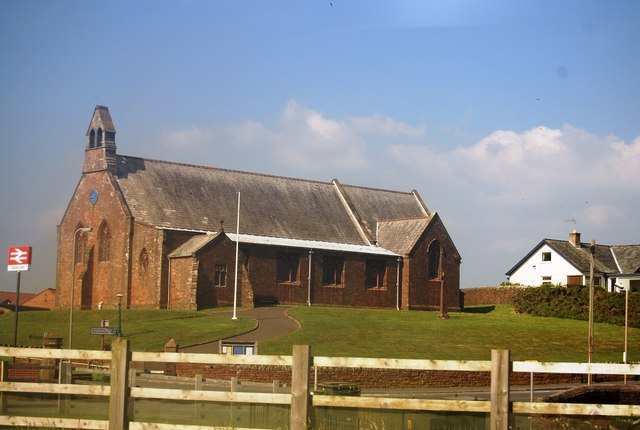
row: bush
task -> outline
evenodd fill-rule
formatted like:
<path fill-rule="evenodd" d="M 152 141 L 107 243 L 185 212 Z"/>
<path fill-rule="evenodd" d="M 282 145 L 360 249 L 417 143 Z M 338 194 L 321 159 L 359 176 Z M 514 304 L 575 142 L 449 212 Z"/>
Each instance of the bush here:
<path fill-rule="evenodd" d="M 516 292 L 513 302 L 516 312 L 546 317 L 555 317 L 568 319 L 589 320 L 589 288 L 585 286 L 542 286 L 525 288 Z M 601 288 L 596 288 L 594 292 L 594 321 L 621 325 L 625 325 L 625 293 L 610 293 Z M 640 293 L 629 293 L 629 326 L 640 328 Z"/>

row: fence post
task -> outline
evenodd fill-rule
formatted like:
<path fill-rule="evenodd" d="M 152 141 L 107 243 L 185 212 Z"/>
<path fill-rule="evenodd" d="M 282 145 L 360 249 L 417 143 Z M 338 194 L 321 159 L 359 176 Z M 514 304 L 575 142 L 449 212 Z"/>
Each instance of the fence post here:
<path fill-rule="evenodd" d="M 491 379 L 491 402 L 490 425 L 491 430 L 507 430 L 509 421 L 509 398 L 510 382 L 509 380 L 511 367 L 509 350 L 492 350 Z"/>
<path fill-rule="evenodd" d="M 179 352 L 179 346 L 174 339 L 170 339 L 164 346 L 164 353 L 175 353 Z M 170 376 L 177 376 L 177 367 L 176 363 L 165 363 L 164 374 Z"/>
<path fill-rule="evenodd" d="M 118 336 L 112 343 L 111 374 L 109 408 L 109 430 L 127 430 L 129 426 L 128 408 L 129 394 L 130 390 L 127 383 L 127 378 L 131 355 L 129 341 Z"/>
<path fill-rule="evenodd" d="M 72 363 L 70 362 L 60 360 L 59 365 L 59 373 L 58 377 L 59 383 L 64 384 L 73 384 L 72 369 Z M 69 408 L 70 396 L 63 394 L 58 394 L 58 413 L 62 416 L 66 414 Z"/>
<path fill-rule="evenodd" d="M 8 369 L 6 365 L 5 361 L 0 361 L 0 382 L 8 381 Z M 4 393 L 4 391 L 0 391 L 0 413 L 5 414 L 7 410 L 7 398 Z"/>
<path fill-rule="evenodd" d="M 293 345 L 293 352 L 292 374 L 291 381 L 291 401 L 290 430 L 303 430 L 309 428 L 309 410 L 311 402 L 310 390 L 309 389 L 311 360 L 312 361 L 310 345 Z"/>

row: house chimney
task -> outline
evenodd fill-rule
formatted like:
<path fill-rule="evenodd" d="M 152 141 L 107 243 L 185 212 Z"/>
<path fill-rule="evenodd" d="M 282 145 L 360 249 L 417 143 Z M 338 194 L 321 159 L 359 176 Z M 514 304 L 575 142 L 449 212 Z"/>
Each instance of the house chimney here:
<path fill-rule="evenodd" d="M 575 229 L 570 233 L 569 237 L 569 241 L 574 247 L 579 248 L 581 247 L 580 235 L 579 231 L 578 233 Z"/>

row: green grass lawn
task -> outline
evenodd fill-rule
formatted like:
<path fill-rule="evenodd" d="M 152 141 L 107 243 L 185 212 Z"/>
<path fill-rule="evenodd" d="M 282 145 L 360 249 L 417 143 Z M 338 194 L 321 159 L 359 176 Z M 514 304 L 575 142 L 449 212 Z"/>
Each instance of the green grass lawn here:
<path fill-rule="evenodd" d="M 536 317 L 514 313 L 510 305 L 471 307 L 465 313 L 452 312 L 448 320 L 438 319 L 438 312 L 432 312 L 315 307 L 297 307 L 290 309 L 289 314 L 301 322 L 302 330 L 260 345 L 260 354 L 290 354 L 292 344 L 311 344 L 313 355 L 338 356 L 443 359 L 468 360 L 490 360 L 492 349 L 509 349 L 513 360 L 525 360 L 587 362 L 588 322 L 582 321 Z M 624 328 L 607 324 L 594 324 L 594 361 L 606 362 L 621 361 L 624 348 Z M 640 360 L 640 329 L 631 329 L 629 336 L 629 360 Z"/>
<path fill-rule="evenodd" d="M 302 323 L 302 328 L 296 332 L 259 344 L 260 354 L 290 355 L 294 344 L 310 344 L 314 355 L 335 356 L 477 360 L 490 360 L 491 349 L 509 349 L 513 360 L 587 362 L 588 323 L 583 321 L 536 317 L 514 313 L 510 305 L 471 307 L 465 312 L 451 312 L 449 320 L 441 320 L 435 312 L 319 307 L 293 306 L 288 313 Z M 244 318 L 230 320 L 228 312 L 210 311 L 126 310 L 123 314 L 123 335 L 131 341 L 133 351 L 161 351 L 168 339 L 174 339 L 182 346 L 213 340 L 246 331 L 254 326 L 255 320 Z M 20 312 L 19 325 L 19 344 L 40 345 L 40 340 L 29 339 L 29 335 L 41 336 L 45 332 L 58 334 L 68 338 L 69 311 Z M 594 362 L 621 362 L 624 348 L 624 328 L 607 324 L 594 324 Z M 89 335 L 90 328 L 100 326 L 100 319 L 109 319 L 112 327 L 117 327 L 117 311 L 74 311 L 74 347 L 82 349 L 99 349 L 101 337 Z M 0 315 L 0 344 L 12 344 L 14 319 L 13 314 Z M 629 361 L 640 361 L 640 329 L 629 329 Z"/>
<path fill-rule="evenodd" d="M 168 340 L 175 339 L 179 345 L 185 346 L 217 339 L 245 332 L 256 326 L 256 320 L 240 317 L 233 321 L 224 310 L 217 311 L 122 310 L 122 324 L 123 336 L 131 341 L 131 348 L 136 351 L 161 351 Z M 69 322 L 69 311 L 55 311 L 32 311 L 19 313 L 18 344 L 22 345 L 37 346 L 42 344 L 42 337 L 45 332 L 64 337 L 64 347 L 68 346 Z M 118 312 L 114 310 L 93 310 L 91 311 L 74 311 L 73 316 L 74 327 L 73 336 L 73 347 L 79 349 L 100 349 L 101 335 L 90 335 L 90 328 L 99 327 L 102 319 L 110 320 L 110 327 L 118 327 Z M 13 344 L 15 320 L 13 313 L 0 314 L 0 344 Z M 110 343 L 112 336 L 105 336 L 105 343 Z M 40 339 L 32 339 L 32 335 Z"/>

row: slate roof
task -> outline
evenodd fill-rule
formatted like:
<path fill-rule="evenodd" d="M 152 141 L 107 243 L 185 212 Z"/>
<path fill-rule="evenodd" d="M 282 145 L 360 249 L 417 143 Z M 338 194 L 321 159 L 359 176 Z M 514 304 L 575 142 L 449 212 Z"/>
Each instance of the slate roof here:
<path fill-rule="evenodd" d="M 640 273 L 640 245 L 623 245 L 613 246 L 596 244 L 594 257 L 594 271 L 597 273 L 603 273 L 621 275 L 627 275 Z M 588 273 L 590 270 L 590 243 L 581 243 L 580 249 L 574 246 L 567 240 L 543 239 L 540 243 L 511 269 L 505 274 L 509 276 L 512 274 L 542 246 L 547 244 L 578 270 L 583 273 Z"/>
<path fill-rule="evenodd" d="M 18 295 L 14 292 L 0 291 L 0 304 L 15 304 Z M 24 293 L 20 292 L 20 304 L 21 306 L 27 301 L 31 299 L 36 296 L 36 294 L 30 293 Z"/>
<path fill-rule="evenodd" d="M 615 256 L 622 273 L 627 274 L 635 274 L 640 273 L 640 245 L 628 245 L 626 246 L 612 246 L 611 249 Z"/>
<path fill-rule="evenodd" d="M 201 234 L 193 237 L 170 253 L 167 257 L 171 258 L 186 257 L 193 256 L 201 249 L 209 243 L 216 239 L 220 234 Z"/>
<path fill-rule="evenodd" d="M 562 255 L 579 270 L 584 273 L 589 272 L 590 268 L 590 244 L 586 243 L 582 243 L 580 248 L 575 247 L 568 241 L 548 239 L 545 241 L 560 254 Z M 617 273 L 618 269 L 609 246 L 596 244 L 595 248 L 594 271 L 600 273 Z"/>
<path fill-rule="evenodd" d="M 110 113 L 107 107 L 98 105 L 96 107 L 87 131 L 87 137 L 93 127 L 99 126 L 105 131 L 116 133 L 116 130 L 112 120 Z"/>
<path fill-rule="evenodd" d="M 378 244 L 383 247 L 399 254 L 408 254 L 427 227 L 430 222 L 433 218 L 435 214 L 428 218 L 422 218 L 398 220 L 381 221 L 379 225 Z"/>
<path fill-rule="evenodd" d="M 416 192 L 403 192 L 342 185 L 338 181 L 324 182 L 282 177 L 117 155 L 117 180 L 127 204 L 137 222 L 161 228 L 208 232 L 220 232 L 220 221 L 224 220 L 224 231 L 236 232 L 238 193 L 240 191 L 240 233 L 247 235 L 370 246 L 374 244 L 378 221 L 409 218 L 427 220 L 428 210 Z M 190 246 L 204 246 L 193 242 Z"/>

